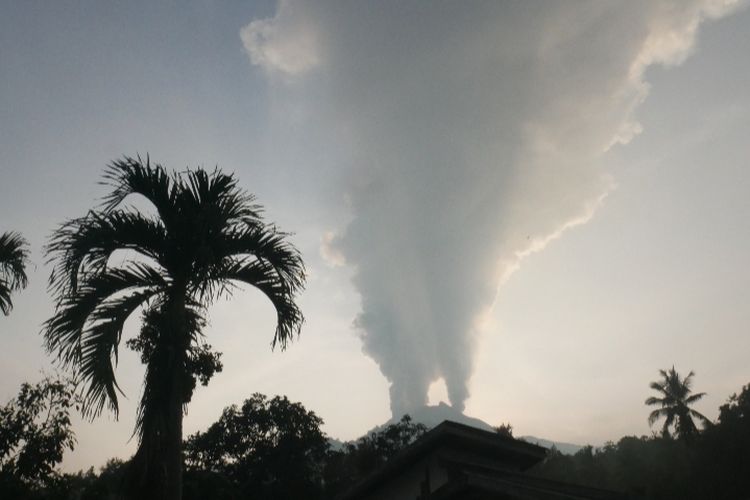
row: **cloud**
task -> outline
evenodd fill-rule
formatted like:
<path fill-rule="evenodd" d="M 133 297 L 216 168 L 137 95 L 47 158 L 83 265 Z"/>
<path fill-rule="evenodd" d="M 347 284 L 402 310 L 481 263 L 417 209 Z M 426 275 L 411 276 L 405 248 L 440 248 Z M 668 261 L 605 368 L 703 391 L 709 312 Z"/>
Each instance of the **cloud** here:
<path fill-rule="evenodd" d="M 269 19 L 254 20 L 240 30 L 240 37 L 252 63 L 261 67 L 270 73 L 279 73 L 285 76 L 297 77 L 310 71 L 320 63 L 320 51 L 319 42 L 316 32 L 306 22 L 306 18 L 300 14 L 300 5 L 294 2 L 284 0 L 279 2 L 276 16 Z"/>
<path fill-rule="evenodd" d="M 631 63 L 625 91 L 630 93 L 630 105 L 622 125 L 606 149 L 617 144 L 626 144 L 642 131 L 642 127 L 633 117 L 636 107 L 646 99 L 650 88 L 643 75 L 649 66 L 656 64 L 667 66 L 680 65 L 691 53 L 696 40 L 698 28 L 703 20 L 720 18 L 741 7 L 746 2 L 737 0 L 709 0 L 701 2 L 687 2 L 683 4 L 672 2 L 662 2 L 657 4 L 650 20 L 648 34 L 644 39 L 638 54 Z"/>
<path fill-rule="evenodd" d="M 324 261 L 331 267 L 340 267 L 346 265 L 346 260 L 343 254 L 336 245 L 337 238 L 335 232 L 331 231 L 326 231 L 321 238 L 320 249 L 320 254 Z"/>
<path fill-rule="evenodd" d="M 615 184 L 606 168 L 606 151 L 616 144 L 625 144 L 642 131 L 634 114 L 649 92 L 644 70 L 652 64 L 678 65 L 691 53 L 701 21 L 727 14 L 737 3 L 693 0 L 645 0 L 628 2 L 396 2 L 282 2 L 275 17 L 249 24 L 246 46 L 256 64 L 294 78 L 317 66 L 321 77 L 295 85 L 278 81 L 279 92 L 308 105 L 321 150 L 338 152 L 330 183 L 346 181 L 351 221 L 338 238 L 324 237 L 324 251 L 336 262 L 352 266 L 363 309 L 356 320 L 366 354 L 372 357 L 390 382 L 391 407 L 395 416 L 425 404 L 430 383 L 443 377 L 453 406 L 464 408 L 477 347 L 477 326 L 495 303 L 499 287 L 530 253 L 540 251 L 570 228 L 588 222 Z"/>

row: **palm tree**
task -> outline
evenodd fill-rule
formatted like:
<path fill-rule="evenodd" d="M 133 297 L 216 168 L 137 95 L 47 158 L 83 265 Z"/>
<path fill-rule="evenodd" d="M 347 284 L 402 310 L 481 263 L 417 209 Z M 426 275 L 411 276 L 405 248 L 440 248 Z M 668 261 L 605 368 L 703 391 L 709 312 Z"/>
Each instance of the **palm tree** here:
<path fill-rule="evenodd" d="M 13 308 L 11 297 L 12 293 L 26 287 L 28 282 L 25 267 L 28 260 L 28 245 L 24 238 L 18 233 L 14 232 L 5 232 L 0 235 L 0 311 L 7 316 Z"/>
<path fill-rule="evenodd" d="M 249 284 L 264 293 L 276 309 L 277 325 L 271 346 L 283 348 L 300 330 L 304 318 L 294 300 L 304 286 L 305 270 L 299 252 L 285 239 L 288 235 L 265 223 L 253 197 L 240 189 L 234 176 L 200 169 L 173 174 L 146 159 L 125 157 L 108 165 L 103 182 L 112 189 L 99 207 L 61 225 L 53 234 L 46 250 L 55 267 L 49 282 L 56 299 L 56 312 L 43 326 L 47 349 L 65 366 L 74 369 L 82 385 L 83 413 L 91 419 L 100 414 L 106 404 L 117 416 L 119 391 L 114 372 L 125 321 L 138 309 L 143 310 L 140 334 L 127 344 L 139 351 L 147 369 L 135 427 L 140 443 L 134 461 L 132 482 L 141 486 L 140 498 L 181 499 L 182 481 L 182 416 L 198 378 L 204 385 L 221 366 L 218 357 L 204 341 L 202 332 L 208 307 L 216 298 L 230 294 L 238 284 Z M 129 195 L 140 195 L 154 206 L 154 216 L 122 204 Z"/>
<path fill-rule="evenodd" d="M 694 403 L 701 399 L 706 393 L 699 393 L 691 394 L 692 379 L 694 372 L 690 372 L 683 380 L 673 367 L 670 371 L 659 370 L 662 381 L 650 383 L 650 387 L 660 393 L 660 397 L 650 397 L 645 401 L 645 405 L 657 405 L 662 406 L 651 412 L 648 419 L 649 425 L 653 425 L 659 418 L 665 417 L 662 433 L 666 437 L 670 436 L 669 428 L 674 425 L 676 435 L 683 439 L 687 439 L 696 434 L 698 430 L 692 418 L 697 418 L 706 423 L 710 422 L 705 416 L 689 407 Z"/>

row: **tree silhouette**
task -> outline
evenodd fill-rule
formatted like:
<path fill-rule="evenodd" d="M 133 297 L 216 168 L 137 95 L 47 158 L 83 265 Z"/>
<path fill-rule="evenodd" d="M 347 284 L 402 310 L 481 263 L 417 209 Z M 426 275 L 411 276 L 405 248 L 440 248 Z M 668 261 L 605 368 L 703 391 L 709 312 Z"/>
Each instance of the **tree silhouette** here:
<path fill-rule="evenodd" d="M 7 316 L 12 309 L 13 305 L 11 299 L 12 293 L 26 287 L 28 280 L 25 270 L 25 267 L 28 260 L 28 245 L 24 238 L 18 233 L 14 232 L 5 232 L 0 235 L 0 311 Z"/>
<path fill-rule="evenodd" d="M 216 170 L 210 173 L 200 169 L 171 173 L 146 159 L 126 157 L 111 164 L 105 172 L 104 183 L 112 189 L 99 207 L 60 226 L 51 237 L 46 253 L 56 265 L 49 282 L 56 299 L 56 312 L 45 324 L 46 347 L 65 366 L 75 369 L 83 387 L 83 414 L 91 418 L 100 414 L 106 404 L 117 416 L 119 391 L 114 372 L 125 320 L 141 307 L 143 311 L 141 332 L 130 345 L 140 351 L 146 372 L 136 423 L 139 445 L 128 480 L 138 498 L 181 499 L 182 477 L 182 416 L 198 378 L 204 385 L 219 368 L 218 356 L 202 341 L 207 308 L 216 298 L 230 294 L 239 283 L 249 284 L 264 293 L 276 309 L 277 325 L 271 346 L 283 348 L 299 331 L 304 318 L 294 299 L 304 286 L 305 272 L 299 252 L 285 239 L 288 235 L 265 223 L 253 197 L 238 187 L 236 178 Z M 152 216 L 122 203 L 130 195 L 142 195 L 157 212 Z"/>
<path fill-rule="evenodd" d="M 661 397 L 649 397 L 644 404 L 652 406 L 658 405 L 662 407 L 651 412 L 648 418 L 649 425 L 653 425 L 659 418 L 665 418 L 662 432 L 665 437 L 670 436 L 669 428 L 674 426 L 675 434 L 681 438 L 687 439 L 696 434 L 698 430 L 694 422 L 694 417 L 705 422 L 709 422 L 706 417 L 689 406 L 701 399 L 706 393 L 699 393 L 691 394 L 692 379 L 694 372 L 690 372 L 683 380 L 673 367 L 668 371 L 658 370 L 663 380 L 649 384 L 651 388 L 660 393 Z"/>
<path fill-rule="evenodd" d="M 513 438 L 513 426 L 509 423 L 504 423 L 500 425 L 495 427 L 494 426 L 495 431 L 499 434 L 506 437 Z"/>
<path fill-rule="evenodd" d="M 4 405 L 0 407 L 0 498 L 16 498 L 20 496 L 20 492 L 30 487 L 48 483 L 56 474 L 55 468 L 61 462 L 66 449 L 73 450 L 76 441 L 72 430 L 71 413 L 77 402 L 74 384 L 69 380 L 47 377 L 35 384 L 23 383 L 17 396 Z"/>
<path fill-rule="evenodd" d="M 189 471 L 202 470 L 213 473 L 218 473 L 231 480 L 243 494 L 243 498 L 264 499 L 321 499 L 323 483 L 322 473 L 329 446 L 326 436 L 320 429 L 324 421 L 300 403 L 291 402 L 285 396 L 268 399 L 264 394 L 256 393 L 243 402 L 241 406 L 233 405 L 224 409 L 220 418 L 204 432 L 199 432 L 189 437 L 186 443 L 185 456 Z"/>
<path fill-rule="evenodd" d="M 336 498 L 337 495 L 375 471 L 402 450 L 418 439 L 428 431 L 427 427 L 422 423 L 414 422 L 409 415 L 403 415 L 401 419 L 382 428 L 364 435 L 355 442 L 346 443 L 342 449 L 330 450 L 324 471 L 327 498 Z"/>

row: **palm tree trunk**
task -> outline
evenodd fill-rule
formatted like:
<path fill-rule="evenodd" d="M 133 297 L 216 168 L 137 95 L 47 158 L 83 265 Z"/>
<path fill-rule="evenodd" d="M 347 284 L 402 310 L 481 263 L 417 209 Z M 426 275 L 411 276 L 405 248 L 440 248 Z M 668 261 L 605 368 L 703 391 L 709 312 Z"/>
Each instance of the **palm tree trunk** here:
<path fill-rule="evenodd" d="M 161 326 L 166 330 L 165 340 L 168 344 L 167 371 L 164 375 L 169 382 L 166 391 L 165 422 L 163 438 L 163 455 L 165 475 L 164 494 L 163 499 L 168 500 L 182 500 L 182 432 L 183 406 L 185 402 L 186 358 L 190 343 L 186 321 L 184 294 L 181 289 L 175 300 L 167 305 L 166 314 L 167 324 Z"/>
<path fill-rule="evenodd" d="M 160 314 L 152 316 L 150 325 L 159 332 L 148 358 L 144 391 L 140 406 L 139 426 L 140 438 L 139 448 L 134 459 L 130 479 L 133 484 L 125 485 L 133 492 L 127 497 L 136 500 L 182 500 L 182 422 L 186 391 L 185 384 L 189 376 L 186 372 L 186 362 L 190 339 L 184 330 L 184 320 L 178 312 L 179 308 L 174 306 L 162 309 Z"/>
<path fill-rule="evenodd" d="M 173 353 L 175 364 L 169 375 L 171 380 L 166 418 L 166 426 L 164 439 L 165 481 L 165 493 L 163 498 L 167 500 L 182 500 L 182 429 L 184 389 L 183 391 L 184 379 L 185 351 L 179 348 Z"/>
<path fill-rule="evenodd" d="M 142 425 L 139 448 L 132 462 L 125 486 L 128 500 L 182 500 L 182 418 L 184 373 L 175 367 L 185 364 L 179 361 L 179 355 L 173 357 L 173 363 L 163 364 L 158 363 L 163 357 L 158 355 L 148 364 L 146 378 L 147 385 L 152 382 L 150 387 L 144 389 Z"/>

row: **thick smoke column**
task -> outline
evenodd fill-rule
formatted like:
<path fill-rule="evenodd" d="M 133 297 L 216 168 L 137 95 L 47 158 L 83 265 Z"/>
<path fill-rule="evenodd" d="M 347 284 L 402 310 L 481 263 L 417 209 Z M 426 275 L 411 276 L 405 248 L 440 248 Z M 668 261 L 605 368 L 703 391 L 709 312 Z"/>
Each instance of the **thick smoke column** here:
<path fill-rule="evenodd" d="M 478 320 L 491 308 L 500 285 L 528 253 L 538 251 L 567 228 L 587 221 L 614 184 L 603 171 L 604 155 L 612 145 L 626 143 L 640 131 L 632 113 L 648 92 L 643 73 L 650 64 L 678 64 L 690 53 L 700 20 L 725 14 L 734 2 L 686 0 L 644 2 L 335 2 L 281 2 L 274 18 L 253 21 L 241 34 L 252 61 L 266 68 L 271 81 L 306 103 L 317 125 L 330 130 L 330 146 L 348 155 L 349 200 L 353 219 L 333 243 L 356 272 L 355 283 L 363 302 L 358 321 L 365 349 L 391 383 L 391 405 L 394 416 L 426 404 L 429 384 L 442 376 L 454 408 L 464 409 L 476 349 Z"/>

